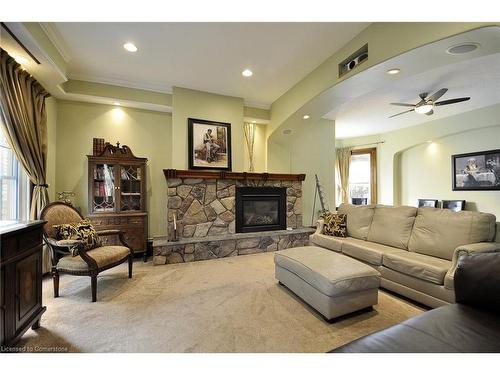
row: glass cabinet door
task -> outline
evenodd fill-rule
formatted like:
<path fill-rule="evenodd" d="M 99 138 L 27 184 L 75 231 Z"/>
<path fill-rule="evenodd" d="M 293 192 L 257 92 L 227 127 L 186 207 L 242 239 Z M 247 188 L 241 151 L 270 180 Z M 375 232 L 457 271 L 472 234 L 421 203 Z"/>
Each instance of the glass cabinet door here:
<path fill-rule="evenodd" d="M 115 186 L 114 165 L 110 164 L 95 164 L 93 170 L 93 208 L 93 212 L 115 212 Z"/>
<path fill-rule="evenodd" d="M 142 209 L 143 202 L 142 201 L 142 171 L 141 166 L 135 165 L 121 165 L 120 178 L 120 211 L 138 211 Z"/>

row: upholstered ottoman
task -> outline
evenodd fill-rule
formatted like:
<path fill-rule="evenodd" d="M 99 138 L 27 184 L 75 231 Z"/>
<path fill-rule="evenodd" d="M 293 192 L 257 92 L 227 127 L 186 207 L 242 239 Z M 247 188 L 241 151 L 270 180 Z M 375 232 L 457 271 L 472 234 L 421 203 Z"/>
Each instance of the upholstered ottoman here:
<path fill-rule="evenodd" d="M 314 246 L 307 246 L 286 249 L 275 253 L 275 278 L 320 313 L 327 320 L 331 320 L 342 315 L 370 307 L 378 302 L 378 288 L 380 284 L 380 273 L 372 267 L 341 254 L 322 248 Z"/>

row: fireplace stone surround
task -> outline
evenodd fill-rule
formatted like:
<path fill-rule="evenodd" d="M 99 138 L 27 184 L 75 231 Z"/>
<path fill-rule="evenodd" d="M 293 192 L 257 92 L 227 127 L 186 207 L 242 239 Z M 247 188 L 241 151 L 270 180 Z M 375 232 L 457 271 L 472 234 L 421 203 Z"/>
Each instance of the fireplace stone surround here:
<path fill-rule="evenodd" d="M 232 172 L 192 171 L 173 170 L 164 170 L 168 188 L 167 216 L 168 236 L 156 236 L 153 241 L 153 260 L 155 264 L 176 263 L 269 251 L 304 245 L 308 240 L 308 236 L 315 230 L 302 227 L 302 182 L 306 176 L 301 174 L 236 173 Z M 282 228 L 270 228 L 275 230 L 246 233 L 236 233 L 236 192 L 238 188 L 261 188 L 268 191 L 272 188 L 281 188 L 286 194 L 283 215 L 286 219 L 286 227 L 290 230 L 278 230 Z M 174 220 L 174 215 L 176 219 L 178 242 L 172 241 Z"/>

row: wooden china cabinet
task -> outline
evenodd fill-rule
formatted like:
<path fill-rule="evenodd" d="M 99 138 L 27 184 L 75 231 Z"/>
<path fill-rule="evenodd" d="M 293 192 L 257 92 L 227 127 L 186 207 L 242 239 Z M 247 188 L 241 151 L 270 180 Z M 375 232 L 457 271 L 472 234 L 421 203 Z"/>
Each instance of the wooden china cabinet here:
<path fill-rule="evenodd" d="M 116 146 L 106 143 L 103 151 L 98 155 L 88 155 L 88 209 L 89 217 L 96 230 L 115 229 L 121 229 L 125 234 L 125 240 L 131 246 L 135 253 L 143 253 L 145 261 L 146 257 L 148 228 L 148 218 L 146 202 L 146 169 L 147 159 L 134 156 L 130 148 L 125 145 L 121 146 L 118 142 Z M 110 236 L 106 244 L 111 245 L 115 244 Z"/>

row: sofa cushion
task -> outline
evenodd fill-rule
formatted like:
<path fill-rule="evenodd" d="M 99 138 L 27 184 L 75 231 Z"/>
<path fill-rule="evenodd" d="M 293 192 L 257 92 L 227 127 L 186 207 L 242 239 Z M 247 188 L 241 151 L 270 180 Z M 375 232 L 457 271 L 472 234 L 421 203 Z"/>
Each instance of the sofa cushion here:
<path fill-rule="evenodd" d="M 440 209 L 424 207 L 418 209 L 418 212 L 409 242 L 408 249 L 412 252 L 424 254 L 444 259 L 451 260 L 454 251 L 458 246 L 480 242 L 491 242 L 495 234 L 495 216 L 491 214 L 467 211 L 454 212 L 447 209 Z"/>
<path fill-rule="evenodd" d="M 347 238 L 342 244 L 342 253 L 343 253 L 352 257 L 371 264 L 379 266 L 382 265 L 383 255 L 391 252 L 400 251 L 393 247 L 388 246 L 372 242 L 365 241 L 352 238 Z"/>
<path fill-rule="evenodd" d="M 339 207 L 337 212 L 340 214 L 344 214 L 347 215 L 347 232 L 348 236 L 353 237 L 359 239 L 366 240 L 367 238 L 370 227 L 375 210 L 375 205 L 370 205 L 360 206 L 342 203 Z"/>
<path fill-rule="evenodd" d="M 422 254 L 414 253 L 402 250 L 397 251 L 384 254 L 383 259 L 383 265 L 388 268 L 435 284 L 443 285 L 445 275 L 451 266 L 451 262 L 446 260 L 433 257 Z"/>
<path fill-rule="evenodd" d="M 306 246 L 286 249 L 276 252 L 274 260 L 276 265 L 285 269 L 293 273 L 312 286 L 324 294 L 331 297 L 344 295 L 355 292 L 378 288 L 380 284 L 380 276 L 379 272 L 371 267 L 346 256 L 321 248 L 314 246 Z"/>
<path fill-rule="evenodd" d="M 395 247 L 407 250 L 410 237 L 414 222 L 417 212 L 417 208 L 406 206 L 395 207 L 385 206 L 377 206 L 373 218 L 368 235 L 367 240 L 381 244 Z"/>
<path fill-rule="evenodd" d="M 336 213 L 326 212 L 320 216 L 324 221 L 323 230 L 323 234 L 331 236 L 343 237 L 347 237 L 347 232 L 346 215 Z"/>
<path fill-rule="evenodd" d="M 340 237 L 336 237 L 318 233 L 313 233 L 315 234 L 310 235 L 309 239 L 312 244 L 328 249 L 339 252 L 341 251 L 342 244 L 345 238 Z"/>

